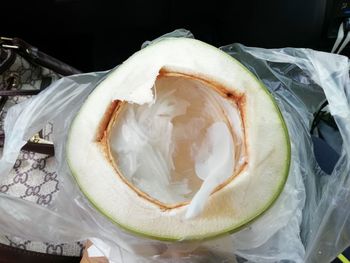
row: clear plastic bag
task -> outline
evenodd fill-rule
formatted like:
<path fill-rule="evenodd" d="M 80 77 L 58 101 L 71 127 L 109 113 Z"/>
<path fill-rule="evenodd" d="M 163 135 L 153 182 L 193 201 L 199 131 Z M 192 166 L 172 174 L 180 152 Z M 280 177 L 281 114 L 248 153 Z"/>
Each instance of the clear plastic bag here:
<path fill-rule="evenodd" d="M 350 65 L 346 57 L 304 49 L 285 49 L 271 50 L 245 47 L 238 44 L 222 47 L 221 49 L 234 57 L 251 70 L 268 88 L 277 101 L 288 127 L 292 146 L 292 163 L 288 180 L 282 193 L 274 205 L 262 216 L 246 228 L 236 233 L 213 240 L 193 243 L 180 242 L 172 243 L 153 240 L 133 235 L 117 227 L 93 208 L 79 190 L 69 171 L 65 158 L 65 143 L 70 124 L 76 113 L 86 98 L 99 82 L 107 76 L 108 72 L 93 73 L 77 75 L 60 79 L 39 95 L 13 107 L 8 111 L 5 124 L 6 141 L 0 165 L 0 178 L 12 168 L 20 149 L 28 139 L 49 121 L 54 124 L 54 138 L 57 172 L 61 182 L 61 189 L 50 207 L 44 207 L 4 194 L 0 194 L 0 232 L 39 241 L 62 242 L 91 239 L 98 250 L 109 258 L 110 262 L 237 262 L 329 262 L 350 243 L 350 176 L 349 172 L 350 144 L 350 118 L 349 95 L 347 90 L 350 86 L 348 70 Z M 318 166 L 314 157 L 311 138 L 309 133 L 314 113 L 326 98 L 329 102 L 330 110 L 339 128 L 343 141 L 341 156 L 331 175 L 325 174 Z M 166 35 L 166 37 L 192 37 L 191 32 L 184 30 L 179 30 Z"/>

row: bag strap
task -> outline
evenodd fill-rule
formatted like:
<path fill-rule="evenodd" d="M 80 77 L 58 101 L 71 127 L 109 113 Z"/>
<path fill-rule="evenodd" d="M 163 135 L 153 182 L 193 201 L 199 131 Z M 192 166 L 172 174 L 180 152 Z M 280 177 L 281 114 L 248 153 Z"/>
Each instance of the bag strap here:
<path fill-rule="evenodd" d="M 41 51 L 37 48 L 31 45 L 19 38 L 0 37 L 0 43 L 2 48 L 11 49 L 15 49 L 19 54 L 30 62 L 37 65 L 48 68 L 61 75 L 65 76 L 69 75 L 78 74 L 82 72 L 59 60 L 48 55 Z"/>
<path fill-rule="evenodd" d="M 0 95 L 1 97 L 5 96 L 9 97 L 14 96 L 27 96 L 36 95 L 42 91 L 43 90 L 0 90 Z"/>

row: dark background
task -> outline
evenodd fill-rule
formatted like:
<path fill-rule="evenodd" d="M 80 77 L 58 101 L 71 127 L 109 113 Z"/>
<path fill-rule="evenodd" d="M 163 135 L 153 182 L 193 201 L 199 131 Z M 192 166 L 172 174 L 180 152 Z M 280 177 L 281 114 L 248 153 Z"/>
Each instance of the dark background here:
<path fill-rule="evenodd" d="M 0 35 L 21 38 L 45 52 L 83 71 L 93 71 L 109 69 L 120 63 L 140 48 L 143 41 L 154 39 L 160 35 L 178 28 L 190 29 L 196 38 L 217 46 L 238 42 L 250 46 L 271 47 L 304 47 L 327 51 L 330 51 L 343 14 L 344 4 L 349 1 L 337 0 L 300 0 L 206 1 L 195 2 L 186 0 L 142 1 L 108 1 L 58 0 L 28 1 L 9 0 L 0 2 Z M 348 50 L 342 52 L 347 54 Z"/>

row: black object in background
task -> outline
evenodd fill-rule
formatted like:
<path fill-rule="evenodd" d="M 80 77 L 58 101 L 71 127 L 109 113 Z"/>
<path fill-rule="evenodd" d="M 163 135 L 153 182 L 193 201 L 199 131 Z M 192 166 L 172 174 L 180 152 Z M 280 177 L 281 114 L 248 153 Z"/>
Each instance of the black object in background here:
<path fill-rule="evenodd" d="M 140 48 L 143 41 L 152 39 L 177 28 L 185 28 L 191 30 L 197 38 L 217 46 L 238 42 L 250 46 L 271 47 L 305 47 L 329 51 L 333 45 L 334 39 L 328 37 L 329 26 L 336 27 L 339 19 L 333 15 L 340 0 L 292 0 L 210 1 L 191 2 L 182 0 L 154 1 L 134 1 L 70 0 L 23 1 L 16 0 L 7 0 L 7 4 L 1 2 L 0 29 L 0 35 L 21 38 L 45 52 L 83 71 L 93 71 L 109 69 L 120 63 Z"/>

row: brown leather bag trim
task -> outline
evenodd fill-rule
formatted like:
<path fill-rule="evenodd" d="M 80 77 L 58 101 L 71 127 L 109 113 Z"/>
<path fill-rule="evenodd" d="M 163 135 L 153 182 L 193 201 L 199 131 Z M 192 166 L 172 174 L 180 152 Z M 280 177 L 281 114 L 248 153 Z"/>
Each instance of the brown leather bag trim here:
<path fill-rule="evenodd" d="M 0 243 L 0 263 L 49 263 L 47 262 L 54 263 L 80 263 L 81 257 L 64 256 L 41 253 L 17 248 L 1 244 Z"/>
<path fill-rule="evenodd" d="M 36 95 L 42 91 L 40 90 L 0 90 L 0 96 L 29 96 Z"/>
<path fill-rule="evenodd" d="M 54 146 L 53 144 L 43 143 L 37 143 L 29 141 L 22 147 L 22 150 L 26 151 L 30 151 L 42 154 L 45 154 L 50 156 L 54 156 Z M 0 134 L 0 146 L 1 148 L 4 144 L 4 135 L 2 134 Z"/>
<path fill-rule="evenodd" d="M 41 143 L 36 143 L 28 141 L 22 148 L 22 150 L 26 151 L 37 152 L 35 153 L 45 154 L 50 156 L 54 156 L 54 146 L 53 144 Z"/>

